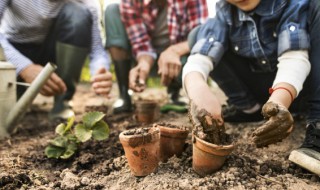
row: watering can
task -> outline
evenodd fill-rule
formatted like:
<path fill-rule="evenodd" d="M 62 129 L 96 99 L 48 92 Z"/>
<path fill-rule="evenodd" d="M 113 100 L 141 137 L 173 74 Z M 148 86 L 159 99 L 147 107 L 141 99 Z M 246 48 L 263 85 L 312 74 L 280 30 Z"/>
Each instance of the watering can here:
<path fill-rule="evenodd" d="M 44 84 L 57 67 L 53 63 L 48 63 L 39 74 L 31 84 L 20 83 L 29 87 L 17 102 L 16 89 L 16 85 L 19 84 L 16 80 L 16 68 L 10 63 L 5 61 L 2 50 L 0 45 L 0 139 L 2 139 L 9 136 L 10 133 L 14 132 L 15 128 L 15 124 L 22 118 L 26 111 L 29 106 L 30 106 Z"/>

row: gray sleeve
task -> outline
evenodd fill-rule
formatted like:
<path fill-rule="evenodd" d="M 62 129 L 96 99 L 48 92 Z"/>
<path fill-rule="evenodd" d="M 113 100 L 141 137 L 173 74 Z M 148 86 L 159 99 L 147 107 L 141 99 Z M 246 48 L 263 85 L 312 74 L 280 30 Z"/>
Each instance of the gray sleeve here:
<path fill-rule="evenodd" d="M 4 51 L 5 56 L 8 62 L 12 63 L 16 68 L 17 75 L 26 67 L 31 64 L 32 64 L 32 61 L 23 55 L 17 50 L 12 46 L 6 38 L 4 33 L 1 30 L 0 33 L 0 44 L 2 47 Z M 0 3 L 0 21 L 2 20 L 4 12 L 8 6 L 9 0 L 1 0 Z"/>
<path fill-rule="evenodd" d="M 103 46 L 101 36 L 99 24 L 100 19 L 99 18 L 99 5 L 95 2 L 91 0 L 89 1 L 84 1 L 89 7 L 89 9 L 92 15 L 93 23 L 92 28 L 91 45 L 90 60 L 91 58 L 90 69 L 91 75 L 93 75 L 97 70 L 98 69 L 102 67 L 106 68 L 109 70 L 111 62 L 109 56 Z"/>

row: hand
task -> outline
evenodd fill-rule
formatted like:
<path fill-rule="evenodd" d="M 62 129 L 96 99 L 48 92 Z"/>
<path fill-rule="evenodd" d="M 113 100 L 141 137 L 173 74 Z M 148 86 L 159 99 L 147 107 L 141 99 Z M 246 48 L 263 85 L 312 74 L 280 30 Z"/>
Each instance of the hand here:
<path fill-rule="evenodd" d="M 52 73 L 41 89 L 40 92 L 42 95 L 47 96 L 51 96 L 64 93 L 65 92 L 67 88 L 64 82 L 63 81 L 57 74 L 53 73 Z M 20 76 L 24 81 L 28 83 L 32 83 L 38 75 L 42 70 L 44 68 L 40 65 L 36 64 L 32 64 L 28 66 L 25 69 L 20 72 Z"/>
<path fill-rule="evenodd" d="M 91 79 L 92 87 L 94 91 L 96 94 L 105 96 L 109 98 L 109 96 L 112 86 L 112 75 L 109 71 L 104 68 L 99 68 L 96 73 Z"/>
<path fill-rule="evenodd" d="M 253 140 L 257 147 L 262 147 L 280 141 L 285 138 L 292 132 L 293 128 L 293 119 L 290 113 L 287 109 L 287 108 L 279 104 L 277 104 L 273 102 L 268 102 L 263 106 L 262 111 L 262 113 L 266 120 L 267 119 L 269 120 L 268 121 L 264 123 L 264 124 L 253 132 Z"/>
<path fill-rule="evenodd" d="M 189 113 L 189 117 L 193 125 L 193 128 L 196 136 L 202 139 L 212 143 L 217 144 L 225 143 L 226 139 L 225 129 L 224 124 L 224 122 L 222 118 L 215 118 L 208 112 L 204 109 L 199 110 L 192 100 L 190 102 Z"/>
<path fill-rule="evenodd" d="M 188 74 L 187 74 L 185 78 L 185 89 L 190 100 L 192 100 L 195 105 L 197 105 L 197 106 L 199 110 L 204 109 L 211 114 L 214 118 L 218 118 L 221 119 L 222 117 L 221 112 L 222 114 L 222 110 L 220 102 L 216 95 L 213 93 L 212 89 L 208 86 L 207 82 L 200 73 L 196 72 L 192 72 Z"/>
<path fill-rule="evenodd" d="M 170 84 L 172 80 L 178 76 L 181 70 L 181 68 L 180 55 L 175 51 L 171 48 L 170 47 L 161 53 L 158 62 L 158 68 L 159 66 L 158 72 L 161 76 L 161 83 L 166 86 Z"/>
<path fill-rule="evenodd" d="M 146 81 L 149 74 L 151 68 L 149 64 L 144 62 L 139 62 L 138 65 L 131 69 L 129 75 L 129 88 L 136 92 L 141 92 L 145 90 L 146 86 Z"/>

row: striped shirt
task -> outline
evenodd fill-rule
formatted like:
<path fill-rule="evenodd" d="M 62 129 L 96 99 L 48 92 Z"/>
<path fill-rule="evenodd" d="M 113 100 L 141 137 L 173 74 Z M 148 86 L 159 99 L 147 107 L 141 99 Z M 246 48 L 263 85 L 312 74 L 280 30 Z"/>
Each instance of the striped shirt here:
<path fill-rule="evenodd" d="M 18 75 L 24 68 L 33 63 L 30 59 L 23 55 L 10 44 L 9 41 L 17 43 L 36 43 L 40 44 L 44 42 L 54 18 L 56 18 L 64 4 L 67 0 L 0 0 L 0 19 L 1 23 L 0 32 L 0 44 L 4 50 L 7 61 L 16 66 Z M 105 67 L 109 70 L 110 63 L 110 59 L 103 46 L 100 34 L 99 21 L 99 5 L 97 1 L 93 0 L 81 0 L 81 2 L 87 5 L 92 15 L 93 21 L 92 30 L 90 58 L 91 60 L 90 66 L 92 75 L 98 68 Z"/>
<path fill-rule="evenodd" d="M 134 56 L 137 57 L 142 54 L 148 54 L 156 58 L 156 53 L 154 47 L 152 47 L 150 34 L 154 31 L 156 20 L 160 11 L 159 8 L 153 0 L 122 0 L 120 4 L 120 8 L 122 20 L 123 21 L 130 41 L 132 46 Z M 172 45 L 186 40 L 189 32 L 196 26 L 202 23 L 207 19 L 208 13 L 206 0 L 167 0 L 167 22 L 170 41 Z"/>

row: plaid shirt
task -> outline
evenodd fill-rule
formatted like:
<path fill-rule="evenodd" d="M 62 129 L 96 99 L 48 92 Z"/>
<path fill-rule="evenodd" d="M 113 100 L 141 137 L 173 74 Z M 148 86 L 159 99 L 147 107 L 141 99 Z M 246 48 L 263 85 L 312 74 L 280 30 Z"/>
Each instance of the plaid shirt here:
<path fill-rule="evenodd" d="M 132 46 L 134 56 L 138 56 L 141 54 L 147 54 L 156 55 L 155 51 L 151 44 L 151 39 L 150 35 L 155 28 L 155 22 L 160 9 L 156 5 L 152 0 L 121 0 L 120 6 L 121 18 L 126 28 L 127 34 Z M 187 36 L 191 29 L 205 21 L 208 15 L 206 0 L 167 0 L 167 22 L 170 40 L 171 44 L 173 44 L 187 40 Z"/>

